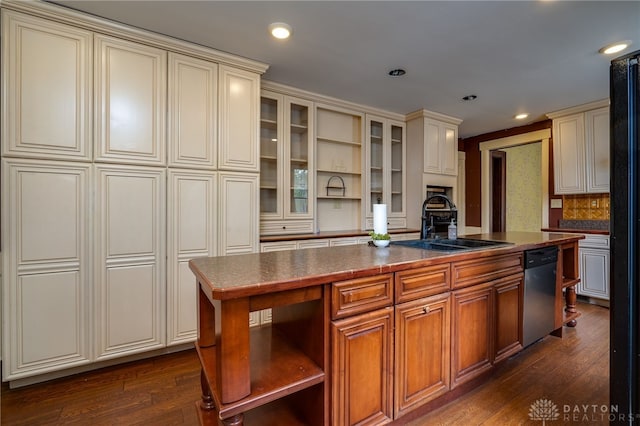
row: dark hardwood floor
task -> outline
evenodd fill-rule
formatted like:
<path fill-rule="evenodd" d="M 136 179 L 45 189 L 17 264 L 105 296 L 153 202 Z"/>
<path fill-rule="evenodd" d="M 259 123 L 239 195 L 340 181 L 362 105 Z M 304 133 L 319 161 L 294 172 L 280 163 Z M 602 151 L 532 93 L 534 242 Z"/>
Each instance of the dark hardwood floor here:
<path fill-rule="evenodd" d="M 409 425 L 496 425 L 543 424 L 528 418 L 530 406 L 540 399 L 547 399 L 556 405 L 561 417 L 551 424 L 609 424 L 600 415 L 600 406 L 609 404 L 609 312 L 606 308 L 580 303 L 579 308 L 582 314 L 575 329 L 565 328 L 563 339 L 549 336 L 508 360 L 491 379 L 466 395 L 418 419 L 411 421 Z M 130 363 L 17 389 L 9 389 L 6 383 L 2 385 L 1 406 L 1 425 L 198 425 L 195 403 L 200 397 L 199 361 L 194 350 Z M 569 419 L 564 412 L 566 405 L 571 411 Z M 599 408 L 595 411 L 591 407 L 595 405 Z M 583 405 L 590 406 L 585 412 Z"/>

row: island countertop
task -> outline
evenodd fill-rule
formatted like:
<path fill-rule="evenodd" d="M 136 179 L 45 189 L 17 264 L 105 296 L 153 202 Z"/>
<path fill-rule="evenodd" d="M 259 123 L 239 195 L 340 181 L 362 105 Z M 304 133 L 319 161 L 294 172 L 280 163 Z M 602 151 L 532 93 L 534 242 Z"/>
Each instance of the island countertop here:
<path fill-rule="evenodd" d="M 463 238 L 481 239 L 508 242 L 512 245 L 493 248 L 456 252 L 445 252 L 412 248 L 393 245 L 387 248 L 377 248 L 366 245 L 355 245 L 336 247 L 280 251 L 231 256 L 196 258 L 189 262 L 190 267 L 200 282 L 209 288 L 213 299 L 226 300 L 306 287 L 336 281 L 403 270 L 442 263 L 533 249 L 533 248 L 572 242 L 582 239 L 582 235 L 544 232 L 507 232 L 469 235 Z"/>

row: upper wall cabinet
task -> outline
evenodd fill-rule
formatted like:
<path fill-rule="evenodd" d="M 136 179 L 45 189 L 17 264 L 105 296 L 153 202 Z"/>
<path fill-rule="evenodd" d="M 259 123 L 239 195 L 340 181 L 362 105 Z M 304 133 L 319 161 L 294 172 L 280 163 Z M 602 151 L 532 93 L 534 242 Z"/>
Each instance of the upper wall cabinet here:
<path fill-rule="evenodd" d="M 313 233 L 313 200 L 312 196 L 313 180 L 312 172 L 314 122 L 313 117 L 313 102 L 290 97 L 263 90 L 261 99 L 260 140 L 260 200 L 261 234 L 292 233 Z"/>
<path fill-rule="evenodd" d="M 258 140 L 259 133 L 260 78 L 258 74 L 225 66 L 219 66 L 219 88 L 220 92 L 219 109 L 219 131 L 218 158 L 220 170 L 230 170 L 259 172 L 260 165 Z"/>
<path fill-rule="evenodd" d="M 168 94 L 168 154 L 170 167 L 182 167 L 211 169 L 216 167 L 217 117 L 217 64 L 183 55 L 169 53 L 168 59 L 169 63 L 168 70 L 169 75 Z"/>
<path fill-rule="evenodd" d="M 553 119 L 553 146 L 555 193 L 560 194 L 603 193 L 609 192 L 609 114 L 608 99 L 547 114 L 549 118 Z"/>
<path fill-rule="evenodd" d="M 166 165 L 165 149 L 166 75 L 167 53 L 163 50 L 107 36 L 95 35 L 95 47 L 96 125 L 96 161 L 157 165 Z"/>
<path fill-rule="evenodd" d="M 5 91 L 5 105 L 2 116 L 3 137 L 2 156 L 37 157 L 51 159 L 91 160 L 91 81 L 92 33 L 83 30 L 10 11 L 2 11 L 3 41 L 2 60 L 5 65 L 2 77 L 2 85 Z"/>
<path fill-rule="evenodd" d="M 419 143 L 423 144 L 423 172 L 427 173 L 457 176 L 458 165 L 457 160 L 458 126 L 461 122 L 461 120 L 439 114 L 429 112 L 425 110 L 420 110 L 407 115 L 407 128 L 409 143 L 416 146 Z"/>

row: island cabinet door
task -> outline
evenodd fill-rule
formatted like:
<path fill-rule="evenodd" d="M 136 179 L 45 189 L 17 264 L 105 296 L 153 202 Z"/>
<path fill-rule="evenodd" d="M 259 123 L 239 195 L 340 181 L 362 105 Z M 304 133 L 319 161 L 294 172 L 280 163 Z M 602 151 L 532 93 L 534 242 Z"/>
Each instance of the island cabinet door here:
<path fill-rule="evenodd" d="M 396 318 L 395 343 L 396 351 L 394 381 L 395 379 L 395 418 L 400 417 L 408 411 L 449 391 L 450 374 L 450 292 L 442 294 L 405 303 L 396 306 Z"/>
<path fill-rule="evenodd" d="M 494 363 L 500 362 L 522 349 L 523 335 L 523 312 L 524 274 L 517 274 L 500 280 L 494 284 L 495 310 L 495 340 Z"/>
<path fill-rule="evenodd" d="M 392 385 L 393 335 L 393 307 L 388 307 L 337 321 L 332 323 L 332 425 L 347 425 L 382 424 L 391 421 L 393 414 Z"/>
<path fill-rule="evenodd" d="M 451 389 L 478 376 L 491 368 L 493 347 L 492 343 L 493 315 L 493 282 L 490 282 L 455 291 L 452 300 L 452 342 Z"/>

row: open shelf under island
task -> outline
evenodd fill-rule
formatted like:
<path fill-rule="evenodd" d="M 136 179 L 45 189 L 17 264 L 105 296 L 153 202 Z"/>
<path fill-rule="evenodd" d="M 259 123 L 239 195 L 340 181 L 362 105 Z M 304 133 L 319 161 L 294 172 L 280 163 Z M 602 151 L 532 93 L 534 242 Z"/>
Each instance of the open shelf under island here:
<path fill-rule="evenodd" d="M 481 383 L 498 363 L 523 349 L 524 251 L 554 245 L 560 249 L 556 268 L 554 334 L 561 337 L 563 325 L 575 326 L 575 286 L 578 282 L 578 234 L 509 232 L 475 235 L 470 238 L 504 241 L 512 244 L 495 248 L 457 252 L 441 252 L 392 245 L 384 249 L 361 245 L 194 259 L 189 264 L 197 279 L 199 292 L 199 325 L 197 347 L 202 367 L 202 400 L 196 404 L 201 424 L 291 424 L 323 425 L 403 423 L 409 413 L 424 413 Z M 249 328 L 249 313 L 271 307 L 272 324 Z"/>

